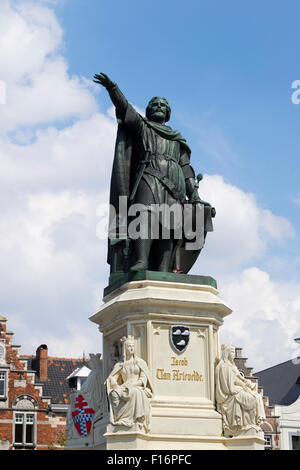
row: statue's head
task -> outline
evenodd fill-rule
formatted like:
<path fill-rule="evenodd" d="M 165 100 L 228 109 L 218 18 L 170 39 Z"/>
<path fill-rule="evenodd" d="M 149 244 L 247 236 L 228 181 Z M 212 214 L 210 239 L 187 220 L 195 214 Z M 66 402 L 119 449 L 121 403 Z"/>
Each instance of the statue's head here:
<path fill-rule="evenodd" d="M 127 357 L 134 356 L 135 356 L 135 346 L 134 337 L 130 335 L 127 337 L 123 337 L 121 340 L 122 345 L 123 343 L 123 360 L 125 361 Z"/>
<path fill-rule="evenodd" d="M 167 100 L 165 98 L 161 97 L 153 97 L 149 102 L 147 107 L 146 110 L 146 115 L 147 119 L 157 122 L 162 123 L 169 121 L 171 113 L 171 109 L 169 104 Z"/>
<path fill-rule="evenodd" d="M 223 360 L 228 360 L 231 362 L 233 362 L 235 355 L 235 347 L 230 343 L 226 344 L 223 344 L 221 347 L 221 355 Z"/>

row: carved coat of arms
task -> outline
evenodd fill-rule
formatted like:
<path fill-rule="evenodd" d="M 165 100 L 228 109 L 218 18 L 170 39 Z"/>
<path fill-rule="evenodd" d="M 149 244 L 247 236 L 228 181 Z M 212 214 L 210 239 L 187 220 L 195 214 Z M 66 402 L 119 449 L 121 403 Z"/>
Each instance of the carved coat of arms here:
<path fill-rule="evenodd" d="M 81 437 L 87 437 L 91 429 L 92 423 L 94 417 L 95 411 L 91 408 L 89 406 L 87 402 L 81 394 L 76 397 L 75 406 L 75 411 L 72 410 L 72 417 L 74 425 L 77 431 Z"/>
<path fill-rule="evenodd" d="M 176 351 L 180 352 L 180 353 L 185 351 L 188 345 L 190 337 L 190 329 L 188 326 L 182 325 L 173 325 L 170 330 L 171 336 L 171 342 Z"/>

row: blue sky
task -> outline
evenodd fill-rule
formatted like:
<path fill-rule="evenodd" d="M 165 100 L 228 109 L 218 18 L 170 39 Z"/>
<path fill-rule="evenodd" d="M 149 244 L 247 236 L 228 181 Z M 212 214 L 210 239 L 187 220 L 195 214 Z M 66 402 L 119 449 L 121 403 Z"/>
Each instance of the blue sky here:
<path fill-rule="evenodd" d="M 107 202 L 116 126 L 107 92 L 91 82 L 93 74 L 103 71 L 116 81 L 130 102 L 142 110 L 152 96 L 161 95 L 167 98 L 172 107 L 171 126 L 181 131 L 192 150 L 192 161 L 195 171 L 206 174 L 200 186 L 200 195 L 216 206 L 215 230 L 210 236 L 192 273 L 211 275 L 217 279 L 220 294 L 234 311 L 221 330 L 221 338 L 244 348 L 251 364 L 257 370 L 291 358 L 295 352 L 294 338 L 300 335 L 300 265 L 299 244 L 300 222 L 299 154 L 300 106 L 292 103 L 292 81 L 300 79 L 299 54 L 299 2 L 197 0 L 159 2 L 82 0 L 0 0 L 0 80 L 6 84 L 6 105 L 0 105 L 0 162 L 2 170 L 0 185 L 2 218 L 0 222 L 1 260 L 0 313 L 8 318 L 9 326 L 25 353 L 31 354 L 41 343 L 47 343 L 51 354 L 78 356 L 102 349 L 98 333 L 87 319 L 100 305 L 102 289 L 107 285 L 106 243 L 97 236 L 97 228 L 101 221 L 101 206 Z"/>
<path fill-rule="evenodd" d="M 288 218 L 299 229 L 299 211 L 294 201 L 300 194 L 298 177 L 300 173 L 299 150 L 300 107 L 291 103 L 291 82 L 299 76 L 299 54 L 296 46 L 299 42 L 298 15 L 300 8 L 298 1 L 291 1 L 286 4 L 280 2 L 200 1 L 188 1 L 184 6 L 181 1 L 167 2 L 118 1 L 111 4 L 97 0 L 64 2 L 57 12 L 65 29 L 65 50 L 70 64 L 70 73 L 91 77 L 94 71 L 104 71 L 117 81 L 129 100 L 143 108 L 151 95 L 161 94 L 169 99 L 173 109 L 172 124 L 183 132 L 192 147 L 194 164 L 202 172 L 222 174 L 226 180 L 255 195 L 260 205 Z M 223 141 L 214 156 L 214 148 L 205 148 L 194 129 L 201 126 L 213 139 L 220 135 Z M 99 105 L 109 105 L 107 97 L 100 96 Z M 296 250 L 299 243 L 292 243 L 292 250 Z"/>

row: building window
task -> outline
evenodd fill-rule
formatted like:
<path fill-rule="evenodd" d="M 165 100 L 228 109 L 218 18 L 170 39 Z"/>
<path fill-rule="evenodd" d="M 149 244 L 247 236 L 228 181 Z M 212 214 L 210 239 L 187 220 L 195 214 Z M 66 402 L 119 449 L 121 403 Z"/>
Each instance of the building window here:
<path fill-rule="evenodd" d="M 5 364 L 5 348 L 3 344 L 0 344 L 0 364 Z"/>
<path fill-rule="evenodd" d="M 72 390 L 75 390 L 80 391 L 82 388 L 82 386 L 86 380 L 87 377 L 73 377 L 69 379 L 69 385 Z"/>
<path fill-rule="evenodd" d="M 15 413 L 14 428 L 14 445 L 15 449 L 33 449 L 35 446 L 34 430 L 35 424 L 35 415 L 32 413 L 21 413 L 17 412 L 19 413 Z"/>
<path fill-rule="evenodd" d="M 77 383 L 77 390 L 81 390 L 83 385 L 86 380 L 86 377 L 81 377 L 79 378 L 78 376 Z"/>
<path fill-rule="evenodd" d="M 272 450 L 272 436 L 267 434 L 264 435 L 265 441 L 265 445 L 264 449 L 267 450 Z"/>
<path fill-rule="evenodd" d="M 0 398 L 5 398 L 6 396 L 6 372 L 2 371 L 0 371 Z"/>
<path fill-rule="evenodd" d="M 300 450 L 300 435 L 292 435 L 292 450 Z"/>

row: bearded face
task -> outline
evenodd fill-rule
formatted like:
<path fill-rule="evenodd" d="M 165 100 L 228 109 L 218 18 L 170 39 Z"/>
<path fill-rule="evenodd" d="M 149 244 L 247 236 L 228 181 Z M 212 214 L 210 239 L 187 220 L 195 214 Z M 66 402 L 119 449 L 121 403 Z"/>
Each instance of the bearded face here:
<path fill-rule="evenodd" d="M 170 115 L 171 111 L 169 104 L 165 98 L 158 97 L 154 97 L 149 103 L 147 108 L 146 111 L 146 116 L 149 120 L 160 123 L 164 123 L 168 121 L 170 119 Z"/>

